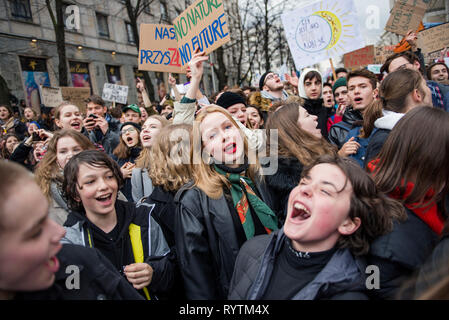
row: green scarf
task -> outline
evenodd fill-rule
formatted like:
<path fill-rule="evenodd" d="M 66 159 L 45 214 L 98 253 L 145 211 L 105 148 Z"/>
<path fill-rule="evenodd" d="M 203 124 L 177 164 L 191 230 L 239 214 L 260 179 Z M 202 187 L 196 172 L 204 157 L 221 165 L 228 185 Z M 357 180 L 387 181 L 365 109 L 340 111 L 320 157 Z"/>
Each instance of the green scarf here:
<path fill-rule="evenodd" d="M 225 176 L 231 184 L 231 188 L 230 189 L 234 206 L 238 214 L 244 230 L 247 240 L 255 236 L 255 228 L 251 213 L 251 209 L 253 209 L 264 227 L 268 234 L 278 229 L 278 221 L 276 216 L 270 208 L 258 197 L 254 191 L 255 187 L 250 178 L 244 176 L 245 171 L 242 171 L 240 174 L 227 172 L 215 165 L 214 168 L 217 172 Z"/>

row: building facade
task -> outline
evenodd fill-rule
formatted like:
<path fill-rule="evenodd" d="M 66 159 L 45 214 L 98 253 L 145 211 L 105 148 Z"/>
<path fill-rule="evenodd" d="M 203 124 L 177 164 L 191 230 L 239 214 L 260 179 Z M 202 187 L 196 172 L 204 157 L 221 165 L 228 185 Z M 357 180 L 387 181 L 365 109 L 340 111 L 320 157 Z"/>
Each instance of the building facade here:
<path fill-rule="evenodd" d="M 129 86 L 128 103 L 138 103 L 138 96 L 135 86 L 135 78 L 142 75 L 138 70 L 138 52 L 126 8 L 126 1 L 120 0 L 100 1 L 78 0 L 75 4 L 68 1 L 63 3 L 64 12 L 66 60 L 68 71 L 69 86 L 78 87 L 91 87 L 91 93 L 101 95 L 104 83 L 112 83 Z M 19 99 L 25 100 L 28 105 L 38 108 L 40 102 L 38 92 L 38 85 L 59 87 L 58 72 L 58 60 L 55 32 L 45 0 L 0 0 L 0 74 L 5 80 L 12 95 Z M 141 0 L 141 12 L 136 23 L 152 23 L 169 24 L 192 2 L 185 0 Z M 159 72 L 149 72 L 155 91 L 155 100 L 160 100 L 164 88 L 168 92 L 167 83 L 168 74 Z M 211 67 L 206 65 L 203 86 L 207 95 L 213 91 Z M 178 82 L 185 82 L 185 75 L 178 75 Z M 133 0 L 130 2 L 135 6 L 137 1 Z"/>

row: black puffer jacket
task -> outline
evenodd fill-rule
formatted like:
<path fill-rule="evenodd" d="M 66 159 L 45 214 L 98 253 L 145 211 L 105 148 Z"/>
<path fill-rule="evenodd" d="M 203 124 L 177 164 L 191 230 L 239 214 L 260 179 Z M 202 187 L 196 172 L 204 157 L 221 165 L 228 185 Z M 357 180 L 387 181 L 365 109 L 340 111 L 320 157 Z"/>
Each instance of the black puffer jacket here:
<path fill-rule="evenodd" d="M 374 298 L 389 299 L 394 299 L 398 289 L 404 282 L 414 271 L 419 269 L 431 253 L 437 241 L 438 237 L 436 233 L 424 222 L 410 210 L 406 208 L 407 216 L 407 220 L 402 222 L 395 221 L 393 231 L 376 239 L 372 244 L 367 258 L 368 264 L 378 266 L 380 271 L 380 289 L 372 290 L 369 292 Z"/>
<path fill-rule="evenodd" d="M 354 122 L 363 120 L 362 113 L 358 110 L 354 110 L 350 105 L 343 115 L 342 121 L 333 125 L 330 129 L 329 134 L 329 141 L 340 149 L 342 147 L 349 132 L 353 127 Z"/>
<path fill-rule="evenodd" d="M 298 185 L 303 168 L 302 164 L 295 158 L 278 157 L 277 162 L 278 168 L 274 175 L 266 175 L 265 179 L 268 191 L 273 197 L 273 210 L 277 216 L 282 225 L 285 220 L 287 209 L 287 205 L 290 192 Z M 269 165 L 273 165 L 272 160 Z"/>
<path fill-rule="evenodd" d="M 445 235 L 440 241 L 434 249 L 432 254 L 423 266 L 421 267 L 417 277 L 415 290 L 413 298 L 418 298 L 429 290 L 438 285 L 443 279 L 447 278 L 448 274 L 449 248 L 449 235 Z"/>
<path fill-rule="evenodd" d="M 272 275 L 274 265 L 284 243 L 287 239 L 282 228 L 269 235 L 262 235 L 249 240 L 243 245 L 238 255 L 228 297 L 231 300 L 260 300 L 266 291 Z M 292 300 L 316 300 L 323 299 L 360 300 L 366 300 L 365 287 L 365 270 L 366 264 L 364 259 L 360 258 L 355 258 L 348 249 L 340 249 L 335 252 L 330 260 L 321 272 L 292 298 Z"/>
<path fill-rule="evenodd" d="M 186 298 L 190 300 L 211 300 L 226 299 L 237 255 L 243 243 L 239 240 L 230 209 L 224 194 L 218 199 L 209 198 L 203 191 L 196 187 L 191 188 L 190 183 L 179 190 L 175 198 L 177 209 L 175 220 L 175 237 L 178 260 L 182 275 L 186 292 Z M 256 186 L 261 198 L 268 206 L 272 207 L 270 196 L 263 183 L 257 182 Z"/>
<path fill-rule="evenodd" d="M 19 293 L 15 299 L 20 300 L 143 300 L 142 296 L 118 273 L 108 259 L 101 254 L 98 250 L 70 244 L 64 244 L 57 256 L 60 264 L 60 268 L 55 275 L 55 282 L 49 289 L 33 292 Z M 72 289 L 67 288 L 66 283 L 76 285 L 75 278 L 76 271 L 73 266 L 77 267 L 79 271 L 79 286 Z M 69 275 L 74 278 L 68 279 Z"/>
<path fill-rule="evenodd" d="M 314 115 L 318 117 L 317 121 L 318 123 L 317 128 L 319 128 L 323 137 L 327 139 L 328 135 L 327 126 L 327 121 L 330 116 L 332 116 L 335 112 L 334 108 L 329 108 L 325 107 L 323 103 L 323 99 L 304 99 L 304 107 L 310 115 Z"/>

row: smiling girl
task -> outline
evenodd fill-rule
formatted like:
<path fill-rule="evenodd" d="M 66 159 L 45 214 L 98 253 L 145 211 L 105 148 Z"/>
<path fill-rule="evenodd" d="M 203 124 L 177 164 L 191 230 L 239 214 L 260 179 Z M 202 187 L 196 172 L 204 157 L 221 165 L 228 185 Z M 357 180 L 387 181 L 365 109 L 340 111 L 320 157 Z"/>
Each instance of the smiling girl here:
<path fill-rule="evenodd" d="M 278 137 L 276 146 L 270 145 L 270 148 L 277 147 L 277 157 L 270 160 L 270 166 L 277 162 L 277 171 L 265 177 L 270 193 L 276 195 L 273 201 L 273 208 L 279 219 L 284 222 L 287 210 L 287 203 L 288 197 L 291 191 L 298 183 L 300 179 L 303 167 L 309 165 L 317 158 L 322 155 L 327 154 L 331 155 L 336 153 L 336 149 L 327 142 L 321 135 L 321 131 L 318 127 L 317 116 L 309 114 L 305 108 L 299 102 L 283 103 L 273 114 L 268 117 L 266 128 L 268 132 L 270 142 L 275 129 L 277 132 Z"/>
<path fill-rule="evenodd" d="M 292 190 L 288 202 L 288 210 L 284 228 L 269 235 L 263 235 L 250 240 L 244 244 L 238 255 L 230 290 L 229 299 L 274 300 L 362 299 L 366 299 L 365 271 L 366 265 L 361 257 L 368 253 L 372 241 L 378 236 L 392 230 L 394 218 L 401 218 L 405 215 L 402 206 L 397 202 L 388 198 L 377 189 L 373 180 L 355 163 L 348 159 L 325 155 L 304 170 L 302 178 L 298 186 Z"/>
<path fill-rule="evenodd" d="M 64 229 L 48 217 L 48 202 L 34 180 L 32 175 L 21 166 L 10 162 L 0 161 L 0 228 L 0 300 L 6 299 L 25 300 L 73 300 L 112 299 L 118 300 L 129 299 L 141 299 L 135 290 L 123 279 L 109 262 L 96 250 L 73 245 L 61 245 L 61 240 L 65 233 Z M 71 290 L 67 284 L 70 279 L 66 271 L 70 267 L 78 266 L 79 286 L 76 290 Z"/>
<path fill-rule="evenodd" d="M 78 132 L 81 132 L 83 128 L 83 121 L 81 113 L 78 107 L 68 102 L 64 102 L 58 106 L 55 112 L 55 118 L 54 120 L 57 127 L 61 129 L 72 129 Z"/>
<path fill-rule="evenodd" d="M 149 156 L 150 149 L 157 137 L 161 129 L 169 124 L 169 121 L 163 117 L 158 115 L 152 115 L 143 123 L 142 130 L 140 133 L 140 141 L 142 145 L 142 150 L 135 162 L 136 166 L 132 171 L 131 183 L 132 187 L 132 197 L 134 202 L 138 202 L 141 198 L 149 196 L 153 190 L 153 185 L 148 173 L 149 168 L 151 164 Z"/>
<path fill-rule="evenodd" d="M 182 188 L 177 195 L 178 208 L 175 218 L 175 240 L 178 257 L 186 291 L 186 299 L 222 299 L 226 298 L 237 252 L 244 242 L 256 235 L 270 233 L 278 228 L 277 218 L 269 207 L 270 197 L 265 191 L 259 173 L 260 165 L 248 163 L 248 142 L 236 122 L 226 110 L 217 106 L 202 108 L 193 126 L 193 140 L 191 154 L 194 176 L 193 186 Z"/>
<path fill-rule="evenodd" d="M 140 125 L 133 122 L 125 122 L 120 127 L 120 141 L 118 146 L 114 149 L 112 157 L 119 165 L 125 182 L 121 191 L 129 201 L 133 201 L 132 194 L 132 188 L 131 181 L 132 171 L 135 166 L 135 162 L 141 151 L 140 133 L 141 129 Z"/>
<path fill-rule="evenodd" d="M 97 248 L 105 255 L 120 273 L 138 290 L 144 290 L 140 293 L 149 300 L 151 295 L 163 294 L 171 289 L 173 278 L 173 266 L 168 257 L 169 249 L 159 225 L 153 220 L 147 207 L 136 208 L 133 203 L 117 200 L 118 190 L 124 182 L 118 164 L 105 154 L 95 150 L 89 150 L 80 153 L 71 159 L 64 170 L 64 178 L 63 189 L 68 201 L 68 205 L 71 211 L 66 223 L 67 234 L 62 242 Z"/>
<path fill-rule="evenodd" d="M 42 159 L 36 167 L 35 176 L 37 182 L 44 194 L 50 202 L 50 208 L 49 213 L 51 218 L 62 226 L 68 216 L 68 209 L 66 201 L 62 198 L 61 189 L 63 178 L 63 170 L 67 162 L 76 154 L 82 151 L 95 148 L 88 138 L 76 131 L 71 129 L 64 129 L 54 133 L 53 137 L 48 144 L 47 151 Z"/>

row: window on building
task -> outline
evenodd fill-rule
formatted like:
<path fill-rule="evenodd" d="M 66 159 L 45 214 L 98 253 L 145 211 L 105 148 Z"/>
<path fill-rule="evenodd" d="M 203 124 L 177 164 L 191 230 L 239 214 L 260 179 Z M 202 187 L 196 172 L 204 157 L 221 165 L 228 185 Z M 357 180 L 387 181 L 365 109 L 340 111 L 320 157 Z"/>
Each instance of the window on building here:
<path fill-rule="evenodd" d="M 116 84 L 118 85 L 122 85 L 122 82 L 120 68 L 119 66 L 107 65 L 106 66 L 106 70 L 108 81 L 108 83 Z"/>
<path fill-rule="evenodd" d="M 134 34 L 132 30 L 132 25 L 130 23 L 126 22 L 125 23 L 127 34 L 128 43 L 134 44 L 136 43 L 135 40 Z"/>
<path fill-rule="evenodd" d="M 97 12 L 96 15 L 98 28 L 98 32 L 99 36 L 106 37 L 110 38 L 109 37 L 109 33 L 108 22 L 107 16 Z"/>
<path fill-rule="evenodd" d="M 30 2 L 29 0 L 10 0 L 10 5 L 11 13 L 12 17 L 32 21 L 32 16 Z"/>
<path fill-rule="evenodd" d="M 167 4 L 165 2 L 161 1 L 160 3 L 160 7 L 161 19 L 164 20 L 169 21 L 168 11 L 167 8 Z"/>

